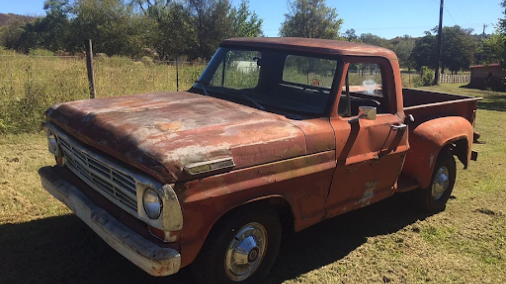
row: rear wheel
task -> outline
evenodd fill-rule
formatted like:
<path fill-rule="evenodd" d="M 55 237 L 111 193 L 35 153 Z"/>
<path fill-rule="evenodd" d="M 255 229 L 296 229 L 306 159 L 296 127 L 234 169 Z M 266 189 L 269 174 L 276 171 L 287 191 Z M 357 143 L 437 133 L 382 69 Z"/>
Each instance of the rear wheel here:
<path fill-rule="evenodd" d="M 456 165 L 454 157 L 450 153 L 442 152 L 439 156 L 436 163 L 431 181 L 428 187 L 418 190 L 417 202 L 421 208 L 429 213 L 435 213 L 443 211 L 446 209 L 446 204 L 453 190 L 456 178 Z"/>
<path fill-rule="evenodd" d="M 204 283 L 208 284 L 219 283 L 260 283 L 267 274 L 274 263 L 278 253 L 281 240 L 281 224 L 277 214 L 270 206 L 263 205 L 249 205 L 238 209 L 228 214 L 215 225 L 197 258 L 192 265 L 193 274 L 198 283 Z"/>

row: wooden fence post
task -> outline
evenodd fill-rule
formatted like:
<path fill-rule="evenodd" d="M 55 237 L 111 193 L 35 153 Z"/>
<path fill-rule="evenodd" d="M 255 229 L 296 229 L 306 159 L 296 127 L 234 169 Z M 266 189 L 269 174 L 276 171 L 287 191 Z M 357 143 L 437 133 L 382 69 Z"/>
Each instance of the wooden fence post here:
<path fill-rule="evenodd" d="M 92 41 L 90 38 L 86 43 L 86 57 L 87 69 L 89 85 L 90 93 L 90 98 L 93 99 L 96 97 L 95 84 L 93 66 L 93 56 L 92 45 Z"/>
<path fill-rule="evenodd" d="M 176 53 L 175 64 L 176 62 L 176 84 L 177 92 L 179 92 L 179 75 L 178 60 L 178 53 Z"/>

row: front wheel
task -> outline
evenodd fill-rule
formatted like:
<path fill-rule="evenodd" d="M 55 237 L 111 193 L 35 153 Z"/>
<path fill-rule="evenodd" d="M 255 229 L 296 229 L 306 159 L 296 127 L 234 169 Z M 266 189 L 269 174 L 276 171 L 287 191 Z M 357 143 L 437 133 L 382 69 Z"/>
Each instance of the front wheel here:
<path fill-rule="evenodd" d="M 250 205 L 238 209 L 228 214 L 215 225 L 198 256 L 192 265 L 193 274 L 198 283 L 204 283 L 208 284 L 219 283 L 260 283 L 267 274 L 274 263 L 278 253 L 281 240 L 281 224 L 277 213 L 270 207 L 266 205 Z"/>
<path fill-rule="evenodd" d="M 430 185 L 427 188 L 419 189 L 417 199 L 418 203 L 423 210 L 429 213 L 437 213 L 446 210 L 446 204 L 453 190 L 456 178 L 456 165 L 454 157 L 448 153 L 440 153 L 436 163 Z"/>

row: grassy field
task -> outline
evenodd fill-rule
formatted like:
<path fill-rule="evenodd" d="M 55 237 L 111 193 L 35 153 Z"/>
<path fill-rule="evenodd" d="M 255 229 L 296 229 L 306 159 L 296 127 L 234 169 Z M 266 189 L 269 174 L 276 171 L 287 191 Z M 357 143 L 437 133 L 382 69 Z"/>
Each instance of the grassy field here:
<path fill-rule="evenodd" d="M 457 85 L 443 85 L 430 89 L 486 97 L 479 105 L 476 127 L 486 144 L 475 145 L 474 149 L 480 152 L 479 161 L 472 163 L 469 170 L 459 170 L 457 183 L 452 197 L 445 212 L 431 216 L 417 212 L 399 196 L 319 224 L 285 239 L 278 260 L 265 283 L 506 283 L 506 127 L 506 94 L 461 88 Z M 55 162 L 46 149 L 45 136 L 41 133 L 0 136 L 0 283 L 192 283 L 189 271 L 185 269 L 176 275 L 165 279 L 153 278 L 141 271 L 114 251 L 66 208 L 41 188 L 36 169 Z"/>
<path fill-rule="evenodd" d="M 506 282 L 505 253 L 506 226 L 504 205 L 506 181 L 505 177 L 506 149 L 503 139 L 505 132 L 501 122 L 506 118 L 506 94 L 480 91 L 462 88 L 457 85 L 443 85 L 432 89 L 440 91 L 485 96 L 485 100 L 480 103 L 477 126 L 487 144 L 474 146 L 480 151 L 480 161 L 473 164 L 470 171 L 461 171 L 455 194 L 446 212 L 433 216 L 420 215 L 395 198 L 323 223 L 286 239 L 278 261 L 268 281 L 272 283 L 345 283 L 382 282 L 390 283 L 443 282 L 467 283 L 480 281 L 493 283 Z M 63 58 L 20 56 L 3 51 L 0 55 L 0 79 L 0 133 L 11 133 L 0 137 L 0 254 L 3 258 L 0 268 L 0 283 L 36 282 L 40 283 L 67 282 L 166 282 L 148 276 L 125 260 L 106 245 L 79 220 L 41 188 L 36 171 L 41 166 L 54 164 L 46 149 L 44 134 L 38 132 L 44 110 L 53 103 L 88 98 L 85 63 L 82 58 Z M 95 61 L 95 69 L 98 97 L 171 90 L 176 90 L 175 67 L 144 62 L 136 62 L 123 58 L 109 58 Z M 181 67 L 180 88 L 185 90 L 197 79 L 204 65 Z M 184 272 L 168 279 L 175 283 L 188 283 L 188 271 Z M 403 81 L 409 82 L 407 74 L 403 74 Z"/>

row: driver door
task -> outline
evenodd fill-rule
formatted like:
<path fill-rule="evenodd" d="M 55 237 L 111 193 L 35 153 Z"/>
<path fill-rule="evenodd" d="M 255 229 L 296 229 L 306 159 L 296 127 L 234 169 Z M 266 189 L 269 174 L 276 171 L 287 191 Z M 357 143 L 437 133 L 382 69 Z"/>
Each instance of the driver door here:
<path fill-rule="evenodd" d="M 392 195 L 395 191 L 394 185 L 401 171 L 408 145 L 406 126 L 403 122 L 402 104 L 397 103 L 397 99 L 402 97 L 396 95 L 393 74 L 393 69 L 399 66 L 383 58 L 358 58 L 347 58 L 344 68 L 343 76 L 334 113 L 330 120 L 336 136 L 336 159 L 337 165 L 325 208 L 327 218 L 374 203 Z M 369 118 L 360 112 L 361 107 L 365 109 L 375 109 L 377 114 L 374 119 L 369 112 Z"/>

